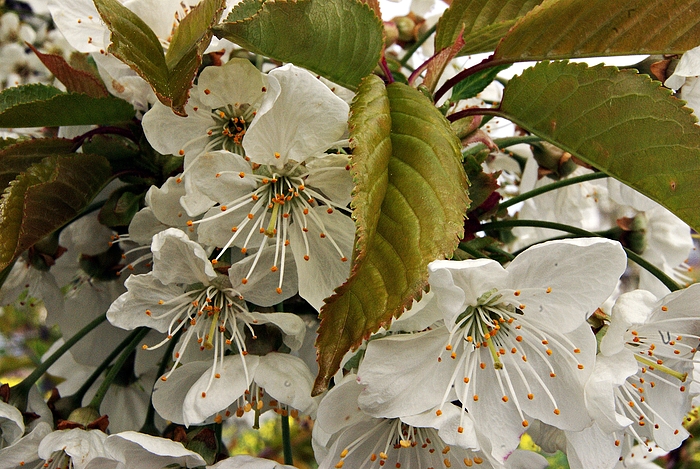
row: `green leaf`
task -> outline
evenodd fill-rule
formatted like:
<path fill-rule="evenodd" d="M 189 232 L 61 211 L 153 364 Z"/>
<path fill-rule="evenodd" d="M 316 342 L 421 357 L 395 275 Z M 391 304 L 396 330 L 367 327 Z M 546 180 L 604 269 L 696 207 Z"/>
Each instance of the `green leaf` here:
<path fill-rule="evenodd" d="M 77 69 L 71 66 L 61 55 L 47 54 L 41 53 L 32 45 L 27 42 L 27 45 L 56 78 L 64 85 L 69 92 L 83 93 L 96 98 L 109 96 L 109 92 L 102 81 L 89 72 Z"/>
<path fill-rule="evenodd" d="M 473 97 L 485 89 L 496 77 L 498 73 L 510 67 L 510 64 L 506 64 L 481 70 L 461 81 L 454 87 L 449 101 L 455 102 Z"/>
<path fill-rule="evenodd" d="M 48 138 L 46 139 L 36 139 L 28 140 L 13 144 L 0 150 L 0 189 L 3 189 L 22 172 L 32 165 L 39 162 L 47 156 L 59 154 L 67 154 L 72 152 L 73 146 L 72 140 L 55 138 Z"/>
<path fill-rule="evenodd" d="M 383 23 L 369 6 L 356 0 L 304 0 L 265 2 L 261 4 L 254 0 L 248 0 L 234 9 L 225 22 L 213 28 L 214 34 L 221 38 L 226 38 L 253 52 L 304 67 L 342 86 L 355 89 L 363 77 L 370 74 L 378 62 L 383 45 Z M 260 6 L 258 12 L 250 17 L 256 3 Z"/>
<path fill-rule="evenodd" d="M 32 165 L 26 171 L 15 178 L 5 190 L 0 198 L 0 270 L 6 266 L 22 252 L 71 220 L 85 208 L 109 179 L 110 175 L 110 166 L 104 158 L 87 154 L 75 154 L 68 156 L 63 155 L 46 157 L 40 162 Z"/>
<path fill-rule="evenodd" d="M 96 98 L 80 93 L 64 93 L 54 87 L 37 84 L 31 84 L 18 87 L 9 88 L 0 92 L 0 127 L 35 127 L 73 125 L 100 125 L 121 123 L 133 119 L 135 112 L 132 106 L 128 102 L 111 96 L 100 98 Z"/>
<path fill-rule="evenodd" d="M 655 200 L 673 212 L 696 230 L 700 228 L 700 129 L 690 109 L 683 107 L 683 102 L 671 96 L 671 92 L 645 75 L 639 75 L 632 71 L 600 66 L 590 68 L 585 65 L 562 62 L 543 62 L 511 80 L 505 90 L 501 105 L 497 113 Z"/>
<path fill-rule="evenodd" d="M 0 115 L 10 108 L 24 104 L 40 101 L 45 101 L 55 96 L 62 94 L 61 90 L 54 87 L 38 84 L 31 84 L 22 86 L 7 88 L 0 93 Z"/>
<path fill-rule="evenodd" d="M 461 164 L 460 143 L 441 114 L 424 95 L 410 87 L 396 82 L 386 87 L 377 76 L 369 76 L 362 82 L 352 106 L 351 127 L 353 173 L 356 183 L 353 205 L 357 229 L 352 272 L 347 282 L 337 289 L 321 310 L 321 323 L 317 341 L 320 371 L 313 390 L 316 395 L 325 389 L 347 351 L 360 345 L 361 341 L 402 313 L 405 307 L 420 296 L 427 283 L 427 264 L 435 259 L 450 256 L 457 244 L 463 230 L 463 219 L 468 203 L 466 176 Z"/>
<path fill-rule="evenodd" d="M 463 37 L 465 44 L 461 51 L 460 55 L 466 55 L 494 50 L 499 41 L 515 23 L 518 18 L 524 15 L 543 0 L 454 0 L 451 5 L 443 14 L 438 23 L 435 40 L 435 50 L 441 50 L 452 45 L 456 41 L 460 31 L 464 27 Z"/>
<path fill-rule="evenodd" d="M 151 85 L 160 101 L 164 104 L 171 107 L 175 113 L 185 116 L 184 106 L 188 99 L 190 89 L 202 60 L 202 54 L 208 45 L 211 38 L 210 28 L 217 22 L 219 14 L 223 10 L 224 0 L 204 0 L 195 6 L 182 20 L 175 31 L 167 55 L 163 51 L 163 47 L 159 39 L 146 23 L 134 13 L 116 0 L 94 0 L 97 10 L 111 31 L 111 42 L 108 51 L 128 65 Z"/>
<path fill-rule="evenodd" d="M 700 23 L 697 19 L 697 12 L 700 8 L 700 0 L 617 0 L 613 2 L 606 0 L 546 0 L 519 21 L 496 48 L 494 60 L 499 61 L 516 61 L 639 54 L 681 53 L 700 44 Z"/>

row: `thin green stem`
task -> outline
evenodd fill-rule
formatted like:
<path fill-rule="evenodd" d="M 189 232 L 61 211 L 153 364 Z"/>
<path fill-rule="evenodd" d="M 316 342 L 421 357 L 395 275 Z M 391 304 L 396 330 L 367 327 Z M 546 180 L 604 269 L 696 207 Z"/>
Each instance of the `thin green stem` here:
<path fill-rule="evenodd" d="M 459 243 L 459 248 L 465 252 L 476 258 L 487 258 L 489 257 L 482 253 L 478 250 L 470 246 L 466 243 Z"/>
<path fill-rule="evenodd" d="M 89 405 L 89 406 L 99 412 L 100 406 L 109 388 L 117 376 L 123 366 L 137 345 L 150 330 L 148 327 L 138 328 L 138 331 L 124 349 L 106 376 Z"/>
<path fill-rule="evenodd" d="M 578 236 L 587 237 L 605 237 L 600 234 L 592 232 L 575 227 L 559 223 L 535 220 L 505 220 L 482 224 L 483 231 L 509 229 L 513 227 L 535 227 L 552 229 L 567 232 Z M 671 291 L 676 291 L 683 288 L 661 270 L 644 259 L 641 256 L 627 248 L 624 248 L 628 258 L 649 272 L 657 278 Z"/>
<path fill-rule="evenodd" d="M 46 360 L 39 365 L 35 370 L 20 383 L 13 387 L 13 391 L 17 392 L 28 391 L 43 374 L 65 353 L 82 338 L 106 320 L 106 312 L 92 321 L 85 326 L 69 339 Z"/>
<path fill-rule="evenodd" d="M 534 135 L 526 135 L 528 136 L 507 137 L 494 139 L 493 142 L 500 148 L 506 148 L 513 145 L 525 143 L 526 144 L 532 143 L 536 143 L 542 141 L 541 137 Z"/>
<path fill-rule="evenodd" d="M 436 30 L 437 24 L 435 24 L 429 29 L 421 36 L 417 40 L 417 41 L 408 48 L 399 62 L 403 66 L 405 66 L 412 56 L 421 46 Z"/>
<path fill-rule="evenodd" d="M 157 373 L 157 379 L 163 376 L 173 354 L 174 349 L 179 341 L 182 330 L 179 330 L 175 336 L 170 340 L 159 366 Z M 160 436 L 160 432 L 155 424 L 155 409 L 151 399 L 149 399 L 149 405 L 144 423 L 139 432 L 155 436 Z"/>
<path fill-rule="evenodd" d="M 78 402 L 82 402 L 83 397 L 92 385 L 103 372 L 108 368 L 111 363 L 119 354 L 133 339 L 139 332 L 139 329 L 133 331 L 111 352 L 87 379 L 83 385 L 71 396 Z"/>
<path fill-rule="evenodd" d="M 499 211 L 505 209 L 530 198 L 543 194 L 547 192 L 571 185 L 592 180 L 600 179 L 608 177 L 606 173 L 594 172 L 566 179 L 562 179 L 547 185 L 536 188 L 509 199 L 499 204 Z"/>
<path fill-rule="evenodd" d="M 489 246 L 491 245 L 483 247 L 485 250 L 495 254 L 503 256 L 512 261 L 515 257 L 515 255 L 506 251 L 495 246 Z"/>
<path fill-rule="evenodd" d="M 293 465 L 293 459 L 291 437 L 289 419 L 289 415 L 282 415 L 281 419 L 282 437 L 283 445 L 284 463 L 288 465 Z"/>

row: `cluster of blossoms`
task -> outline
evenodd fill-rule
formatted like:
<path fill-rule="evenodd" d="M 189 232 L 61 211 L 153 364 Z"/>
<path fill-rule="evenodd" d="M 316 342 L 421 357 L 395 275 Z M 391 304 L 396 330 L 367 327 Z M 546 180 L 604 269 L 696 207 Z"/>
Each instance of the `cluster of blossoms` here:
<path fill-rule="evenodd" d="M 111 35 L 91 0 L 48 0 L 48 11 L 72 48 L 90 55 L 109 91 L 133 105 L 148 149 L 182 163 L 145 192 L 140 208 L 119 233 L 105 226 L 95 214 L 85 214 L 19 257 L 0 290 L 1 305 L 30 309 L 42 300 L 49 325 L 57 324 L 66 340 L 93 329 L 67 352 L 61 339 L 44 355 L 49 373 L 64 378 L 47 404 L 34 386 L 0 387 L 0 469 L 26 467 L 101 469 L 180 467 L 230 469 L 290 469 L 271 460 L 243 456 L 225 457 L 210 429 L 237 418 L 276 414 L 287 417 L 309 416 L 314 422 L 311 442 L 319 468 L 438 468 L 467 467 L 535 469 L 548 466 L 543 455 L 520 448 L 526 432 L 545 453 L 565 452 L 571 469 L 643 467 L 644 462 L 679 447 L 690 434 L 682 425 L 692 405 L 695 360 L 700 337 L 700 289 L 688 274 L 693 242 L 688 226 L 661 206 L 616 181 L 587 181 L 528 199 L 518 208 L 520 221 L 557 222 L 610 236 L 550 240 L 561 233 L 522 226 L 496 250 L 501 262 L 458 250 L 452 260 L 436 260 L 428 265 L 429 283 L 421 299 L 346 357 L 328 392 L 313 398 L 316 314 L 350 275 L 356 227 L 350 213 L 354 187 L 348 124 L 353 93 L 292 64 L 256 66 L 249 58 L 234 57 L 199 72 L 182 117 L 157 100 L 148 82 L 107 51 Z M 540 144 L 520 149 L 527 160 L 522 171 L 498 158 L 484 162 L 483 169 L 500 189 L 484 200 L 483 213 L 491 212 L 511 182 L 519 193 L 592 172 L 569 161 L 571 156 Z M 178 23 L 199 2 L 126 0 L 121 2 L 144 20 L 167 51 Z M 4 87 L 35 79 L 3 72 L 5 50 L 41 35 L 9 12 L 0 18 L 0 70 Z M 690 52 L 666 84 L 690 95 L 696 79 Z M 626 247 L 687 288 L 672 292 L 656 275 L 629 265 Z M 464 146 L 486 142 L 494 151 L 498 129 L 464 141 Z M 233 46 L 215 39 L 205 52 L 226 56 Z M 556 168 L 573 165 L 565 175 L 546 166 L 551 160 Z M 474 103 L 455 103 L 452 112 Z M 300 312 L 313 318 L 309 327 Z"/>

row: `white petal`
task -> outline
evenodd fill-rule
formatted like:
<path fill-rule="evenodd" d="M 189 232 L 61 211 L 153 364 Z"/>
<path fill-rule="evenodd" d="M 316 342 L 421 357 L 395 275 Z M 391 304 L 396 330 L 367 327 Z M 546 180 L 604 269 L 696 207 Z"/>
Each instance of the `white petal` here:
<path fill-rule="evenodd" d="M 179 466 L 191 467 L 202 466 L 207 464 L 198 453 L 186 449 L 181 443 L 132 431 L 127 431 L 107 437 L 104 444 L 106 451 L 114 458 L 122 462 L 130 469 L 151 469 L 157 467 L 165 467 L 175 464 Z"/>
<path fill-rule="evenodd" d="M 299 294 L 315 308 L 319 311 L 323 304 L 323 300 L 331 295 L 333 290 L 345 282 L 350 273 L 350 257 L 354 240 L 355 226 L 352 219 L 336 211 L 329 214 L 324 207 L 313 207 L 313 213 L 324 223 L 322 228 L 311 220 L 308 225 L 308 233 L 304 233 L 301 228 L 301 220 L 295 219 L 290 227 L 289 234 L 290 245 L 296 263 L 299 281 Z M 309 247 L 307 251 L 303 236 L 307 238 Z M 308 261 L 303 257 L 309 255 Z M 323 229 L 324 237 L 320 237 Z"/>
<path fill-rule="evenodd" d="M 10 446 L 0 449 L 0 468 L 5 469 L 15 469 L 38 459 L 38 448 L 40 443 L 46 436 L 52 432 L 52 426 L 46 422 L 40 422 L 35 429 Z"/>
<path fill-rule="evenodd" d="M 625 350 L 613 356 L 609 357 L 602 355 L 598 355 L 594 370 L 585 387 L 586 405 L 591 416 L 602 431 L 609 434 L 613 432 L 622 430 L 633 422 L 627 417 L 616 412 L 614 390 L 625 383 L 628 377 L 636 374 L 638 365 L 632 354 Z"/>
<path fill-rule="evenodd" d="M 40 443 L 38 453 L 39 457 L 45 460 L 49 459 L 55 451 L 64 450 L 71 458 L 72 466 L 76 469 L 83 469 L 92 458 L 106 456 L 104 449 L 104 442 L 108 435 L 98 430 L 84 430 L 76 428 L 69 430 L 61 430 L 55 431 L 45 437 Z"/>
<path fill-rule="evenodd" d="M 546 327 L 554 325 L 561 332 L 567 332 L 576 328 L 605 301 L 614 290 L 620 277 L 626 268 L 627 259 L 624 251 L 619 243 L 605 239 L 593 238 L 553 241 L 540 244 L 528 249 L 518 256 L 506 269 L 510 274 L 511 289 L 521 292 L 517 297 L 506 295 L 506 299 L 516 305 L 522 304 L 527 306 L 528 319 L 536 321 Z"/>
<path fill-rule="evenodd" d="M 450 378 L 454 369 L 453 360 L 444 359 L 439 363 L 437 358 L 444 349 L 449 335 L 445 328 L 438 328 L 431 331 L 409 335 L 403 334 L 370 341 L 358 372 L 358 380 L 364 388 L 359 398 L 359 405 L 366 412 L 375 417 L 397 417 L 418 414 L 440 405 L 445 392 L 450 386 Z"/>
<path fill-rule="evenodd" d="M 91 0 L 50 0 L 48 6 L 49 10 L 56 25 L 70 44 L 80 52 L 97 52 L 101 50 L 106 50 L 105 35 L 107 28 Z"/>
<path fill-rule="evenodd" d="M 245 300 L 260 306 L 273 306 L 295 295 L 298 290 L 298 280 L 294 257 L 287 251 L 283 266 L 279 261 L 275 262 L 275 246 L 268 245 L 261 251 L 250 253 L 247 257 L 231 266 L 228 272 L 232 287 L 244 296 Z M 281 288 L 281 293 L 277 293 L 277 287 Z M 244 278 L 247 279 L 245 284 L 241 283 Z M 282 285 L 279 278 L 282 274 Z M 255 263 L 255 266 L 251 274 L 251 269 Z M 277 268 L 274 272 L 273 267 Z"/>
<path fill-rule="evenodd" d="M 128 292 L 123 294 L 114 301 L 107 312 L 107 317 L 110 323 L 116 327 L 129 330 L 142 326 L 146 326 L 165 333 L 174 316 L 168 313 L 176 306 L 166 304 L 165 302 L 184 293 L 183 288 L 176 285 L 164 285 L 150 273 L 142 275 L 132 275 L 125 282 Z M 147 309 L 153 314 L 146 314 Z M 160 304 L 162 300 L 164 304 Z"/>
<path fill-rule="evenodd" d="M 155 409 L 161 417 L 179 424 L 184 423 L 184 419 L 185 397 L 194 384 L 211 366 L 211 362 L 207 361 L 195 361 L 186 364 L 178 368 L 170 374 L 166 381 L 158 379 L 154 387 L 152 398 L 152 402 Z"/>
<path fill-rule="evenodd" d="M 207 469 L 295 469 L 293 466 L 283 465 L 271 460 L 259 458 L 247 455 L 237 455 L 221 461 L 211 466 L 207 466 Z"/>
<path fill-rule="evenodd" d="M 357 376 L 353 374 L 348 374 L 334 387 L 324 395 L 319 405 L 315 427 L 317 426 L 327 434 L 331 435 L 350 427 L 364 420 L 371 419 L 358 408 L 358 398 L 363 387 L 357 382 Z M 316 433 L 316 427 L 313 432 Z"/>
<path fill-rule="evenodd" d="M 634 324 L 644 324 L 651 313 L 652 309 L 657 301 L 656 297 L 649 292 L 642 290 L 637 290 L 620 295 L 612 309 L 611 316 L 611 321 L 607 330 L 601 341 L 600 346 L 601 353 L 609 356 L 617 354 L 623 349 L 625 341 L 625 334 L 628 328 Z"/>
<path fill-rule="evenodd" d="M 595 424 L 590 427 L 578 432 L 567 432 L 567 456 L 569 463 L 571 469 L 608 468 L 612 468 L 618 460 L 621 450 L 620 446 L 615 446 L 615 437 L 611 434 L 603 431 Z"/>
<path fill-rule="evenodd" d="M 347 155 L 337 154 L 329 154 L 322 157 L 312 159 L 307 162 L 306 166 L 310 173 L 305 182 L 306 185 L 322 192 L 323 195 L 342 207 L 347 206 L 351 201 L 351 195 L 354 185 L 349 169 L 349 159 Z"/>
<path fill-rule="evenodd" d="M 220 378 L 211 378 L 212 369 L 207 369 L 188 391 L 184 399 L 183 424 L 187 426 L 202 423 L 210 417 L 230 406 L 234 401 L 243 395 L 245 390 L 249 387 L 259 363 L 259 357 L 248 355 L 245 359 L 245 368 L 240 355 L 225 357 L 222 363 L 217 365 L 216 372 L 220 373 Z"/>
<path fill-rule="evenodd" d="M 174 155 L 187 154 L 197 155 L 202 152 L 209 140 L 207 131 L 214 123 L 211 113 L 211 109 L 199 101 L 198 97 L 200 92 L 196 84 L 191 91 L 191 96 L 185 108 L 188 117 L 178 116 L 168 107 L 158 102 L 143 116 L 142 123 L 144 134 L 153 148 L 164 155 Z"/>
<path fill-rule="evenodd" d="M 0 400 L 0 442 L 3 447 L 11 445 L 18 441 L 22 436 L 24 432 L 24 424 L 22 415 L 17 408 Z"/>
<path fill-rule="evenodd" d="M 151 208 L 156 218 L 163 224 L 175 227 L 185 227 L 188 218 L 180 202 L 180 198 L 185 194 L 185 188 L 183 184 L 177 182 L 178 177 L 171 177 L 159 188 L 153 185 L 148 191 L 145 198 L 147 206 Z"/>
<path fill-rule="evenodd" d="M 273 352 L 259 357 L 259 364 L 256 371 L 254 380 L 260 387 L 264 388 L 266 393 L 280 402 L 298 410 L 303 414 L 308 415 L 316 410 L 317 403 L 315 399 L 310 396 L 313 385 L 314 377 L 304 362 L 297 357 Z"/>
<path fill-rule="evenodd" d="M 295 314 L 287 313 L 265 313 L 249 312 L 244 314 L 253 320 L 257 324 L 272 324 L 278 327 L 283 332 L 283 341 L 290 349 L 294 351 L 299 349 L 304 341 L 306 330 L 306 325 L 303 319 Z"/>
<path fill-rule="evenodd" d="M 257 163 L 281 167 L 288 161 L 304 162 L 307 158 L 320 155 L 342 137 L 347 127 L 349 106 L 306 70 L 288 64 L 272 71 L 269 75 L 277 79 L 281 88 L 280 95 L 268 111 L 261 107 L 256 118 L 248 129 L 243 141 L 247 156 Z M 280 158 L 275 157 L 276 152 L 280 154 Z"/>
<path fill-rule="evenodd" d="M 258 184 L 252 177 L 252 166 L 241 156 L 224 150 L 201 154 L 189 167 L 185 178 L 203 194 L 221 204 L 226 204 L 246 195 L 252 195 Z M 239 176 L 244 173 L 244 177 Z"/>
<path fill-rule="evenodd" d="M 154 260 L 153 265 L 153 276 L 165 284 L 175 284 L 179 283 L 190 284 L 202 283 L 207 286 L 217 275 L 212 266 L 205 251 L 198 243 L 191 241 L 185 233 L 175 228 L 170 228 L 154 236 L 151 248 Z"/>
<path fill-rule="evenodd" d="M 240 58 L 233 58 L 221 67 L 206 67 L 198 78 L 198 88 L 207 89 L 211 93 L 202 95 L 202 103 L 211 108 L 218 108 L 233 104 L 254 104 L 256 108 L 264 94 L 268 92 L 269 85 L 267 76 L 263 75 L 249 60 Z M 267 91 L 262 91 L 264 87 Z"/>
<path fill-rule="evenodd" d="M 497 261 L 483 259 L 476 260 L 452 261 L 441 260 L 432 262 L 427 266 L 430 273 L 430 284 L 436 295 L 436 300 L 442 312 L 446 324 L 451 331 L 454 327 L 456 318 L 469 306 L 476 306 L 478 298 L 489 290 L 503 288 L 506 284 L 508 274 Z"/>

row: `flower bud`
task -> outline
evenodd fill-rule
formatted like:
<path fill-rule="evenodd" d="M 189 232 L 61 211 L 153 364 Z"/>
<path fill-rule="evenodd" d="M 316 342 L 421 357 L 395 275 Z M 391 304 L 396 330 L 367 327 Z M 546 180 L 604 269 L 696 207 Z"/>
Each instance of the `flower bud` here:
<path fill-rule="evenodd" d="M 557 180 L 567 176 L 574 172 L 578 166 L 572 159 L 571 154 L 547 142 L 542 141 L 536 144 L 532 145 L 533 155 L 540 167 L 539 173 L 540 177 L 547 176 Z"/>
<path fill-rule="evenodd" d="M 385 21 L 384 26 L 385 46 L 389 46 L 393 44 L 398 40 L 399 36 L 399 31 L 398 27 L 394 21 Z"/>
<path fill-rule="evenodd" d="M 398 31 L 398 39 L 403 42 L 410 42 L 416 40 L 416 22 L 411 17 L 407 16 L 401 17 L 396 17 L 391 21 L 395 24 Z"/>

